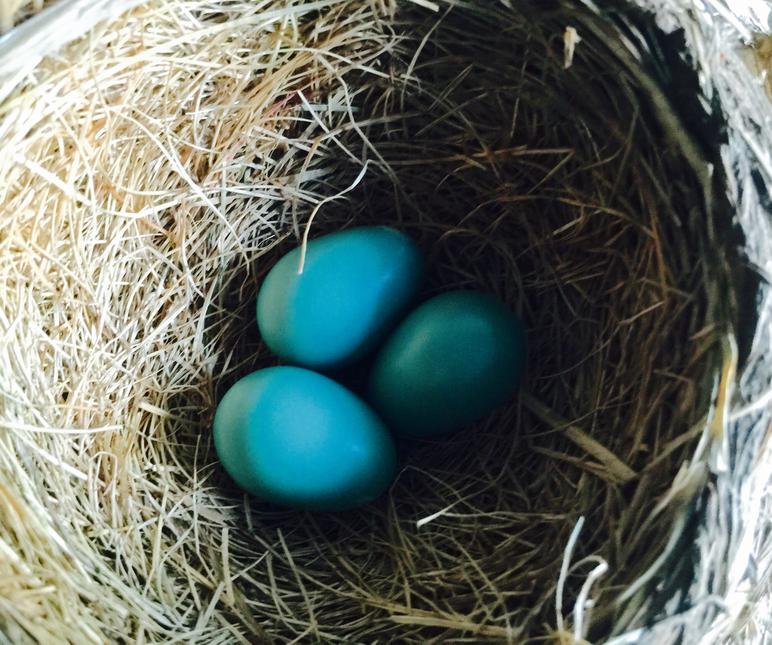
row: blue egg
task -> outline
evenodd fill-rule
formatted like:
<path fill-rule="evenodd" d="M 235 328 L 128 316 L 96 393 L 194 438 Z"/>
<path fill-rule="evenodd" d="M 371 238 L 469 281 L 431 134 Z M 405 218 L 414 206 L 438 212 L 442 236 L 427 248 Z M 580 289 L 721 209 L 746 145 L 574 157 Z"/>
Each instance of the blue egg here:
<path fill-rule="evenodd" d="M 419 250 L 412 240 L 398 231 L 386 226 L 353 228 L 321 237 L 308 242 L 302 274 L 299 271 L 302 249 L 296 248 L 281 258 L 266 276 L 257 298 L 257 323 L 263 339 L 272 351 L 287 362 L 317 369 L 335 368 L 354 361 L 373 347 L 415 297 L 422 281 L 423 265 Z"/>
<path fill-rule="evenodd" d="M 369 386 L 369 399 L 391 430 L 403 437 L 427 438 L 457 430 L 479 419 L 511 398 L 521 376 L 525 362 L 526 340 L 523 325 L 505 306 L 490 295 L 471 291 L 453 291 L 434 297 L 413 310 L 398 326 L 379 351 L 372 369 Z"/>
<path fill-rule="evenodd" d="M 350 509 L 370 502 L 386 490 L 394 478 L 396 466 L 396 453 L 393 441 L 380 419 L 366 404 L 345 388 L 327 377 L 302 368 L 283 366 L 259 370 L 241 379 L 229 389 L 217 407 L 213 425 L 215 448 L 224 468 L 242 489 L 264 500 L 296 508 L 317 511 L 333 511 Z"/>

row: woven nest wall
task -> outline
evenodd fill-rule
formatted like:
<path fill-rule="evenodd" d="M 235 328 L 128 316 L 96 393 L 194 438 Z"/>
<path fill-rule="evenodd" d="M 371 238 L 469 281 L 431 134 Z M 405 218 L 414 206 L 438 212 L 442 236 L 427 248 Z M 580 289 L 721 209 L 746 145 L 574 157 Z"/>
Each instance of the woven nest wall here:
<path fill-rule="evenodd" d="M 769 170 L 763 129 L 741 138 L 761 103 L 730 104 L 737 92 L 684 50 L 720 41 L 721 31 L 674 33 L 669 5 L 601 11 L 576 3 L 213 2 L 149 3 L 97 26 L 4 86 L 0 108 L 0 331 L 0 631 L 9 642 L 658 642 L 758 635 L 752 607 L 761 601 L 771 562 L 766 520 L 768 393 L 765 269 Z M 314 515 L 277 509 L 240 494 L 217 464 L 209 431 L 215 404 L 237 377 L 274 362 L 255 329 L 254 299 L 263 275 L 309 228 L 311 237 L 361 223 L 389 223 L 414 237 L 426 252 L 431 276 L 425 294 L 468 286 L 496 293 L 527 321 L 530 351 L 525 388 L 510 406 L 449 440 L 402 445 L 400 474 L 386 497 L 354 513 Z M 761 83 L 745 101 L 761 101 Z"/>

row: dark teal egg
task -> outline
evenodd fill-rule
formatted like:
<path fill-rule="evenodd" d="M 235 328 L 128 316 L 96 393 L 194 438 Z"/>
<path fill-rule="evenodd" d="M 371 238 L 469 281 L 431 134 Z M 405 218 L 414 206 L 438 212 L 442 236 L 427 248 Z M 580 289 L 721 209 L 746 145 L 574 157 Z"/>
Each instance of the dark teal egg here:
<path fill-rule="evenodd" d="M 519 381 L 524 365 L 526 347 L 524 330 L 518 319 L 501 303 L 487 294 L 469 291 L 454 291 L 434 297 L 417 308 L 405 318 L 386 341 L 376 357 L 370 379 L 369 392 L 371 403 L 392 430 L 402 436 L 418 438 L 430 437 L 457 430 L 479 419 L 510 399 Z"/>
<path fill-rule="evenodd" d="M 410 238 L 393 229 L 379 226 L 349 229 L 315 239 L 308 244 L 302 273 L 299 273 L 301 248 L 295 249 L 280 259 L 265 278 L 257 298 L 257 321 L 262 338 L 272 351 L 288 362 L 318 369 L 332 368 L 353 361 L 372 348 L 410 303 L 420 287 L 423 270 L 420 252 Z"/>
<path fill-rule="evenodd" d="M 346 510 L 368 503 L 386 490 L 395 476 L 396 456 L 393 440 L 383 424 L 370 407 L 342 386 L 327 377 L 302 368 L 283 366 L 260 370 L 241 379 L 228 390 L 216 410 L 213 426 L 215 448 L 224 468 L 242 489 L 267 501 L 296 508 L 318 511 Z"/>

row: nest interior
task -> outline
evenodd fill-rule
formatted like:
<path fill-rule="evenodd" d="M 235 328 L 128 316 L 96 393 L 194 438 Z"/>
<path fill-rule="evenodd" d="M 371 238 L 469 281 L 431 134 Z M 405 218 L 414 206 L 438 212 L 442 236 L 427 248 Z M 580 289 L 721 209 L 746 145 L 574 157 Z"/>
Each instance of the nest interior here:
<path fill-rule="evenodd" d="M 0 107 L 0 205 L 0 330 L 0 389 L 0 572 L 0 626 L 15 640 L 181 642 L 535 642 L 567 635 L 598 639 L 645 620 L 640 611 L 652 586 L 637 583 L 662 554 L 679 500 L 668 492 L 701 435 L 709 408 L 721 320 L 714 319 L 701 187 L 677 144 L 668 138 L 627 53 L 587 10 L 554 4 L 522 12 L 494 3 L 368 3 L 328 0 L 311 3 L 182 1 L 149 4 L 97 28 L 42 64 Z M 271 507 L 239 494 L 217 464 L 209 432 L 216 401 L 237 377 L 274 362 L 255 329 L 253 301 L 263 275 L 302 235 L 312 213 L 311 236 L 366 222 L 395 225 L 415 238 L 427 254 L 430 276 L 425 296 L 450 288 L 477 288 L 496 293 L 522 316 L 529 331 L 528 371 L 521 395 L 474 428 L 440 441 L 403 444 L 400 474 L 386 497 L 354 513 L 314 516 Z"/>

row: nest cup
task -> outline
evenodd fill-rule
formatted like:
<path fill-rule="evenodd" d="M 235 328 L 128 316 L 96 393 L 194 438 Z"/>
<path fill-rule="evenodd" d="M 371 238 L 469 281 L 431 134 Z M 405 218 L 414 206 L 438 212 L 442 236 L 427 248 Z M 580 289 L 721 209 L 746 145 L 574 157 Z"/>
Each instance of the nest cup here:
<path fill-rule="evenodd" d="M 2 329 L 0 352 L 0 631 L 10 642 L 617 642 L 688 642 L 754 627 L 747 602 L 738 609 L 725 599 L 742 584 L 760 589 L 743 565 L 743 536 L 761 548 L 745 504 L 763 508 L 757 488 L 741 496 L 726 493 L 760 478 L 767 375 L 758 362 L 766 347 L 756 328 L 767 297 L 751 267 L 767 250 L 747 233 L 764 229 L 765 169 L 752 168 L 745 144 L 727 153 L 737 125 L 723 111 L 731 90 L 716 82 L 713 108 L 708 108 L 683 35 L 657 26 L 670 10 L 663 4 L 658 15 L 627 4 L 605 12 L 581 3 L 283 2 L 186 2 L 145 4 L 95 27 L 6 86 L 0 110 L 0 161 Z M 399 476 L 385 497 L 355 513 L 315 515 L 275 508 L 241 494 L 218 466 L 209 431 L 216 402 L 239 376 L 276 362 L 257 335 L 253 303 L 262 278 L 280 256 L 303 238 L 362 224 L 389 224 L 416 238 L 429 259 L 427 295 L 467 287 L 495 293 L 525 320 L 530 342 L 523 392 L 475 427 L 442 440 L 403 444 Z"/>

